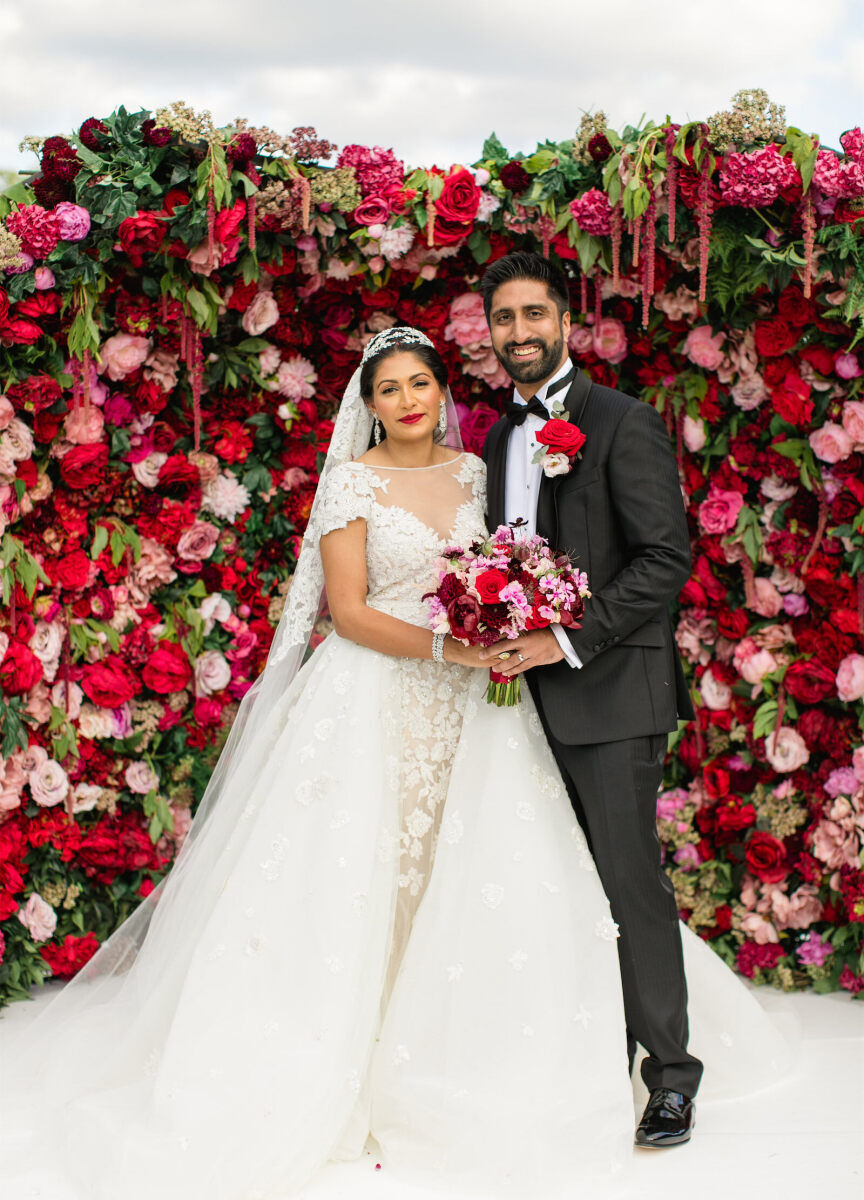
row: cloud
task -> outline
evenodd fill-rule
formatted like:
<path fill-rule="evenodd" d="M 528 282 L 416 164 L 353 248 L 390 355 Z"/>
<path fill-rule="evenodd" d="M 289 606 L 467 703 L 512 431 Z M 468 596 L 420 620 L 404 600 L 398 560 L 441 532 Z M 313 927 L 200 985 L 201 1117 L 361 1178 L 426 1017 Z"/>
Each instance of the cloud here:
<path fill-rule="evenodd" d="M 4 66 L 0 87 L 0 165 L 33 167 L 16 149 L 24 134 L 70 131 L 89 115 L 105 114 L 118 105 L 153 108 L 181 97 L 197 108 L 209 108 L 220 125 L 239 115 L 283 131 L 308 123 L 339 145 L 354 141 L 392 146 L 411 163 L 449 163 L 477 157 L 484 137 L 493 129 L 510 149 L 532 149 L 538 140 L 571 136 L 583 111 L 603 108 L 616 128 L 641 118 L 688 120 L 725 108 L 737 88 L 762 86 L 787 109 L 787 119 L 833 143 L 858 117 L 864 81 L 864 28 L 859 4 L 847 0 L 725 0 L 722 7 L 668 0 L 607 0 L 606 4 L 553 0 L 439 1 L 433 5 L 381 0 L 372 7 L 342 0 L 314 4 L 276 1 L 152 0 L 145 6 L 114 0 L 6 0 L 0 12 L 0 45 Z"/>

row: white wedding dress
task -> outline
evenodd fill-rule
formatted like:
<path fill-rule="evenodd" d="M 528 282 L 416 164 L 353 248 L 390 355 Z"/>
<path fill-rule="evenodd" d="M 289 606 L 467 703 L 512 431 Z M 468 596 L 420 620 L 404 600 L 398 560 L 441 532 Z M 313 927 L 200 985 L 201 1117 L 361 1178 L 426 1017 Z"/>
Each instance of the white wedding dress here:
<path fill-rule="evenodd" d="M 614 921 L 527 689 L 520 707 L 500 710 L 484 703 L 487 672 L 376 653 L 331 633 L 269 713 L 257 740 L 258 769 L 238 803 L 217 803 L 177 878 L 169 875 L 142 946 L 119 973 L 71 983 L 36 1021 L 5 1074 L 3 1124 L 15 1136 L 4 1151 L 0 1171 L 20 1175 L 28 1144 L 86 1200 L 275 1200 L 292 1195 L 329 1159 L 357 1156 L 370 1134 L 386 1167 L 428 1184 L 501 1196 L 599 1195 L 592 1181 L 616 1173 L 630 1158 L 634 1124 Z M 405 621 L 427 626 L 423 593 L 435 585 L 433 561 L 446 543 L 468 543 L 483 532 L 485 472 L 480 460 L 466 453 L 433 468 L 397 471 L 348 462 L 331 471 L 316 511 L 318 536 L 360 517 L 367 523 L 368 604 Z M 782 1067 L 783 1042 L 746 989 L 697 938 L 683 930 L 691 998 L 692 1049 L 706 1060 L 706 1086 L 716 1094 L 766 1085 Z M 108 944 L 123 954 L 123 927 Z"/>

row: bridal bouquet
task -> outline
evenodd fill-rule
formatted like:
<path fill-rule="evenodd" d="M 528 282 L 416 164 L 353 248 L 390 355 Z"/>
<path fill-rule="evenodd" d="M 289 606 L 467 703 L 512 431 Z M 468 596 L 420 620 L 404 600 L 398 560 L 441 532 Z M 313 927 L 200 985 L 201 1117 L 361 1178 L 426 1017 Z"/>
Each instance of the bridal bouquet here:
<path fill-rule="evenodd" d="M 487 540 L 473 542 L 467 550 L 457 546 L 447 547 L 435 564 L 439 581 L 436 590 L 423 596 L 429 605 L 432 628 L 435 633 L 447 633 L 468 645 L 489 646 L 502 639 L 514 639 L 526 631 L 545 628 L 555 623 L 567 628 L 579 628 L 586 597 L 590 596 L 586 574 L 575 569 L 567 555 L 550 549 L 547 540 L 541 536 L 519 537 L 518 526 L 501 525 Z M 520 676 L 507 677 L 491 668 L 487 701 L 503 707 L 517 704 L 520 698 Z"/>

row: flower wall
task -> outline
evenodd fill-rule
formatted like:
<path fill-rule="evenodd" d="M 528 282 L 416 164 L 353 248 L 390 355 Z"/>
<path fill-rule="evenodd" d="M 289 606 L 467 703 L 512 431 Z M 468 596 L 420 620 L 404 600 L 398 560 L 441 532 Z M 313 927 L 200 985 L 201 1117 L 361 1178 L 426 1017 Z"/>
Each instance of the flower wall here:
<path fill-rule="evenodd" d="M 676 632 L 699 715 L 673 742 L 657 817 L 682 916 L 744 975 L 788 988 L 864 990 L 864 748 L 864 399 L 864 137 L 855 128 L 835 151 L 791 127 L 762 93 L 743 93 L 707 122 L 609 130 L 602 114 L 586 117 L 575 139 L 513 156 L 492 136 L 474 166 L 408 171 L 391 151 L 350 145 L 339 151 L 307 128 L 286 137 L 242 123 L 221 129 L 184 106 L 87 120 L 74 136 L 31 141 L 40 169 L 0 198 L 0 1002 L 22 997 L 44 976 L 71 976 L 172 864 L 241 696 L 262 667 L 286 592 L 340 396 L 368 336 L 398 320 L 425 328 L 448 359 L 466 445 L 478 452 L 507 384 L 490 346 L 477 287 L 484 264 L 513 248 L 537 249 L 562 262 L 572 281 L 572 355 L 594 379 L 637 395 L 663 412 L 677 456 L 693 539 L 693 574 L 680 599 Z"/>

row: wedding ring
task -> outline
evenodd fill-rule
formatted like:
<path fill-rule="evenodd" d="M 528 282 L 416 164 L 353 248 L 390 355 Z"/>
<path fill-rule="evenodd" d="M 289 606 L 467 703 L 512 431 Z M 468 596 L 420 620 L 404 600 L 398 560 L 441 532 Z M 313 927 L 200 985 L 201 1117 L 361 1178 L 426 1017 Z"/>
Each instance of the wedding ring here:
<path fill-rule="evenodd" d="M 520 663 L 524 662 L 524 656 L 519 652 L 517 652 L 517 657 Z"/>
<path fill-rule="evenodd" d="M 498 656 L 499 660 L 503 661 L 508 660 L 511 656 L 511 652 L 507 651 L 501 652 Z"/>

